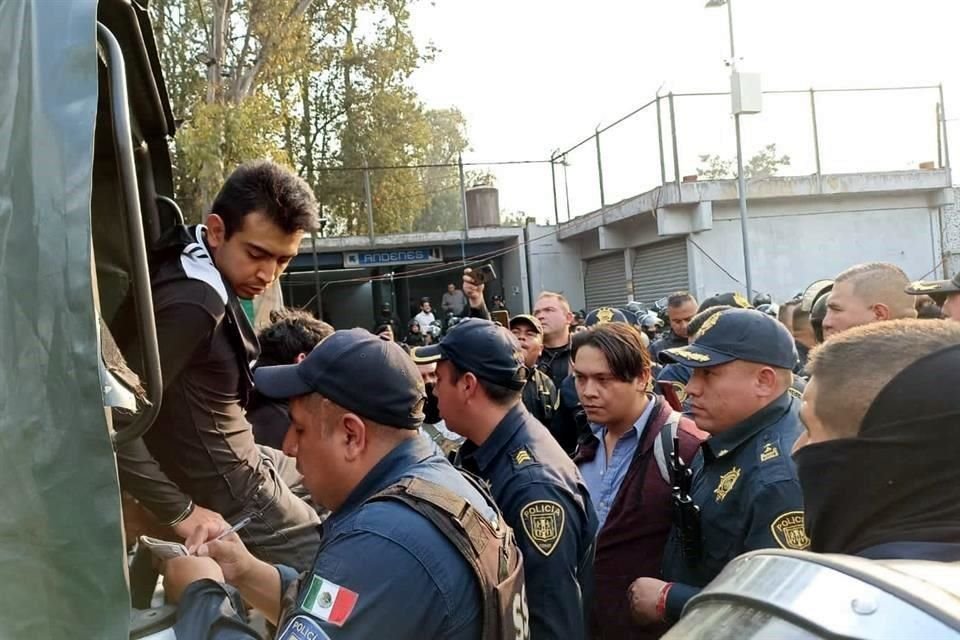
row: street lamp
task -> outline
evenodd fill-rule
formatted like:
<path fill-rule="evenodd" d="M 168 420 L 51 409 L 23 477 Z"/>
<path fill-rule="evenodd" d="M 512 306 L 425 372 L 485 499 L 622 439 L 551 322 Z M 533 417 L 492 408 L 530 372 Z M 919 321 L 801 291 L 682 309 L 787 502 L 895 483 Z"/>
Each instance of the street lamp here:
<path fill-rule="evenodd" d="M 740 117 L 744 110 L 738 95 L 741 87 L 740 78 L 736 65 L 733 21 L 732 10 L 732 0 L 709 0 L 704 7 L 709 8 L 714 8 L 726 5 L 728 12 L 728 24 L 730 40 L 730 65 L 732 70 L 731 83 L 731 92 L 735 105 L 733 111 L 735 127 L 738 174 L 738 189 L 739 205 L 747 298 L 752 299 L 753 294 L 747 220 L 747 214 L 746 193 L 743 161 Z"/>

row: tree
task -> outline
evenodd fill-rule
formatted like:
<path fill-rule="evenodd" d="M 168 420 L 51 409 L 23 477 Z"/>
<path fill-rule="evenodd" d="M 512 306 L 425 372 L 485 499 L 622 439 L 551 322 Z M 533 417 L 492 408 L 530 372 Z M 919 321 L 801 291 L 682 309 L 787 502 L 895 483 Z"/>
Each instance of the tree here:
<path fill-rule="evenodd" d="M 780 168 L 790 166 L 791 160 L 788 155 L 777 156 L 776 143 L 771 143 L 766 146 L 757 154 L 749 159 L 744 168 L 745 179 L 768 177 L 776 175 Z M 697 176 L 704 179 L 724 179 L 737 178 L 735 160 L 724 160 L 717 155 L 707 154 L 699 156 L 702 166 L 697 169 Z"/>
<path fill-rule="evenodd" d="M 177 195 L 188 217 L 196 221 L 228 173 L 242 161 L 268 156 L 297 170 L 315 190 L 334 233 L 367 233 L 364 166 L 385 167 L 451 163 L 468 146 L 464 119 L 457 109 L 427 110 L 409 84 L 410 74 L 435 56 L 433 47 L 418 49 L 409 27 L 409 5 L 416 0 L 152 0 L 150 7 L 175 115 L 183 121 L 173 147 Z M 438 208 L 434 196 L 443 197 L 450 190 L 459 202 L 457 169 L 371 169 L 370 179 L 376 232 L 413 231 Z"/>

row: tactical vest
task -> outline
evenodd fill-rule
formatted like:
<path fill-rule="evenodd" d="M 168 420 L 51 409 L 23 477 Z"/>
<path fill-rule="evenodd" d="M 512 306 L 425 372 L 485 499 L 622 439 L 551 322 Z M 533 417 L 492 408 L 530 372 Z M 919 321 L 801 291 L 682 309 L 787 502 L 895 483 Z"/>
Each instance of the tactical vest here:
<path fill-rule="evenodd" d="M 484 518 L 464 498 L 441 486 L 421 478 L 408 477 L 376 494 L 368 501 L 395 500 L 402 502 L 422 515 L 435 525 L 462 555 L 472 569 L 480 587 L 483 607 L 483 627 L 482 638 L 486 640 L 529 639 L 529 615 L 524 586 L 523 561 L 512 531 L 498 511 L 496 528 Z M 482 495 L 487 495 L 486 489 L 476 486 Z M 477 485 L 476 481 L 465 474 L 469 481 Z"/>

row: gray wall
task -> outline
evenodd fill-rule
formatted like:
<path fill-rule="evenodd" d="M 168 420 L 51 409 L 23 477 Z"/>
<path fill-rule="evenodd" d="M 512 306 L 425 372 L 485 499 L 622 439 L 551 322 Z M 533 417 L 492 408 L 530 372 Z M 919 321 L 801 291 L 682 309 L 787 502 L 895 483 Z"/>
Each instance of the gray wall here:
<path fill-rule="evenodd" d="M 861 262 L 880 261 L 898 264 L 913 279 L 928 273 L 939 261 L 940 237 L 936 209 L 930 208 L 923 193 L 881 197 L 863 194 L 843 197 L 804 198 L 800 201 L 767 202 L 750 209 L 749 232 L 754 289 L 771 294 L 778 300 L 789 299 L 814 280 L 833 277 L 848 267 Z M 740 225 L 736 203 L 714 203 L 712 230 L 691 234 L 690 238 L 725 269 L 742 282 L 744 270 L 741 249 Z M 743 285 L 735 282 L 691 243 L 688 249 L 693 270 L 691 279 L 700 298 L 719 292 L 744 289 Z"/>
<path fill-rule="evenodd" d="M 502 271 L 500 276 L 505 304 L 512 315 L 530 312 L 526 270 L 526 247 L 514 241 L 509 241 L 505 245 L 516 249 L 503 255 L 500 260 Z"/>
<path fill-rule="evenodd" d="M 562 293 L 569 301 L 573 310 L 585 308 L 582 266 L 579 243 L 575 242 L 559 243 L 554 232 L 556 228 L 552 226 L 529 225 L 527 229 L 530 240 L 527 246 L 529 258 L 529 279 L 531 294 L 534 298 L 540 291 L 548 290 Z"/>

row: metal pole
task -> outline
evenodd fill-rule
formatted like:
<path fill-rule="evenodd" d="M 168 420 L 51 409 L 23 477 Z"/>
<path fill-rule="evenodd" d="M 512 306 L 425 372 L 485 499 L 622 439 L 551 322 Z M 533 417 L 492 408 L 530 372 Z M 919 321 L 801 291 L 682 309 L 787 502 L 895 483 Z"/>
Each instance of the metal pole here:
<path fill-rule="evenodd" d="M 372 192 L 370 178 L 370 173 L 365 160 L 364 163 L 364 170 L 363 174 L 368 226 L 369 240 L 371 245 L 375 244 L 374 219 L 373 214 Z"/>
<path fill-rule="evenodd" d="M 657 128 L 659 148 L 659 154 L 661 178 L 661 184 L 666 184 L 666 177 L 665 158 L 663 144 L 662 122 L 661 107 L 661 99 L 659 94 L 656 99 Z"/>
<path fill-rule="evenodd" d="M 461 250 L 463 265 L 467 262 L 466 257 L 465 246 L 469 236 L 469 225 L 468 218 L 464 169 L 462 159 L 462 154 L 458 154 L 459 182 L 461 199 L 461 203 L 463 219 L 463 233 L 461 239 Z"/>
<path fill-rule="evenodd" d="M 566 204 L 567 222 L 569 222 L 571 218 L 568 174 L 567 170 L 568 166 L 566 156 L 564 153 L 562 164 L 563 164 L 564 182 L 565 196 Z"/>
<path fill-rule="evenodd" d="M 818 181 L 818 186 L 822 174 L 818 127 L 818 123 L 815 99 L 815 92 L 812 87 L 810 90 L 810 102 L 812 122 L 813 137 L 814 141 L 815 153 L 816 173 Z"/>
<path fill-rule="evenodd" d="M 552 184 L 553 204 L 555 216 L 555 222 L 556 226 L 559 226 L 559 218 L 558 199 L 556 183 L 555 158 L 555 152 L 551 154 L 550 158 L 551 178 Z"/>
<path fill-rule="evenodd" d="M 735 122 L 737 155 L 738 175 L 738 192 L 745 274 L 746 294 L 747 299 L 752 299 L 753 294 L 747 219 L 747 208 L 745 178 L 744 174 L 740 119 L 740 113 L 734 114 Z"/>
<path fill-rule="evenodd" d="M 599 126 L 595 131 L 595 140 L 597 156 L 597 163 L 601 208 L 605 207 L 605 199 L 602 164 L 602 157 L 600 143 L 600 137 Z"/>
<path fill-rule="evenodd" d="M 936 118 L 937 140 L 937 161 L 939 169 L 944 167 L 942 151 L 942 143 L 941 120 L 942 119 L 941 112 L 941 106 L 938 101 L 936 105 Z"/>
<path fill-rule="evenodd" d="M 317 248 L 317 234 L 314 229 L 311 233 L 312 252 L 313 258 L 315 292 L 317 312 L 317 318 L 322 320 L 322 312 L 321 287 L 319 271 L 319 264 Z"/>
<path fill-rule="evenodd" d="M 679 198 L 680 194 L 680 176 L 677 134 L 673 92 L 668 94 L 668 102 L 671 125 L 672 146 L 675 176 L 675 181 Z"/>
<path fill-rule="evenodd" d="M 734 40 L 734 33 L 732 9 L 732 4 L 733 0 L 727 0 L 728 16 L 728 24 L 730 39 L 731 68 L 735 69 L 736 67 Z"/>
<path fill-rule="evenodd" d="M 941 120 L 941 125 L 943 129 L 943 142 L 944 164 L 945 168 L 950 169 L 951 165 L 950 160 L 947 129 L 946 126 L 946 116 L 944 99 L 943 94 L 943 88 L 942 83 L 938 87 L 940 100 Z"/>

